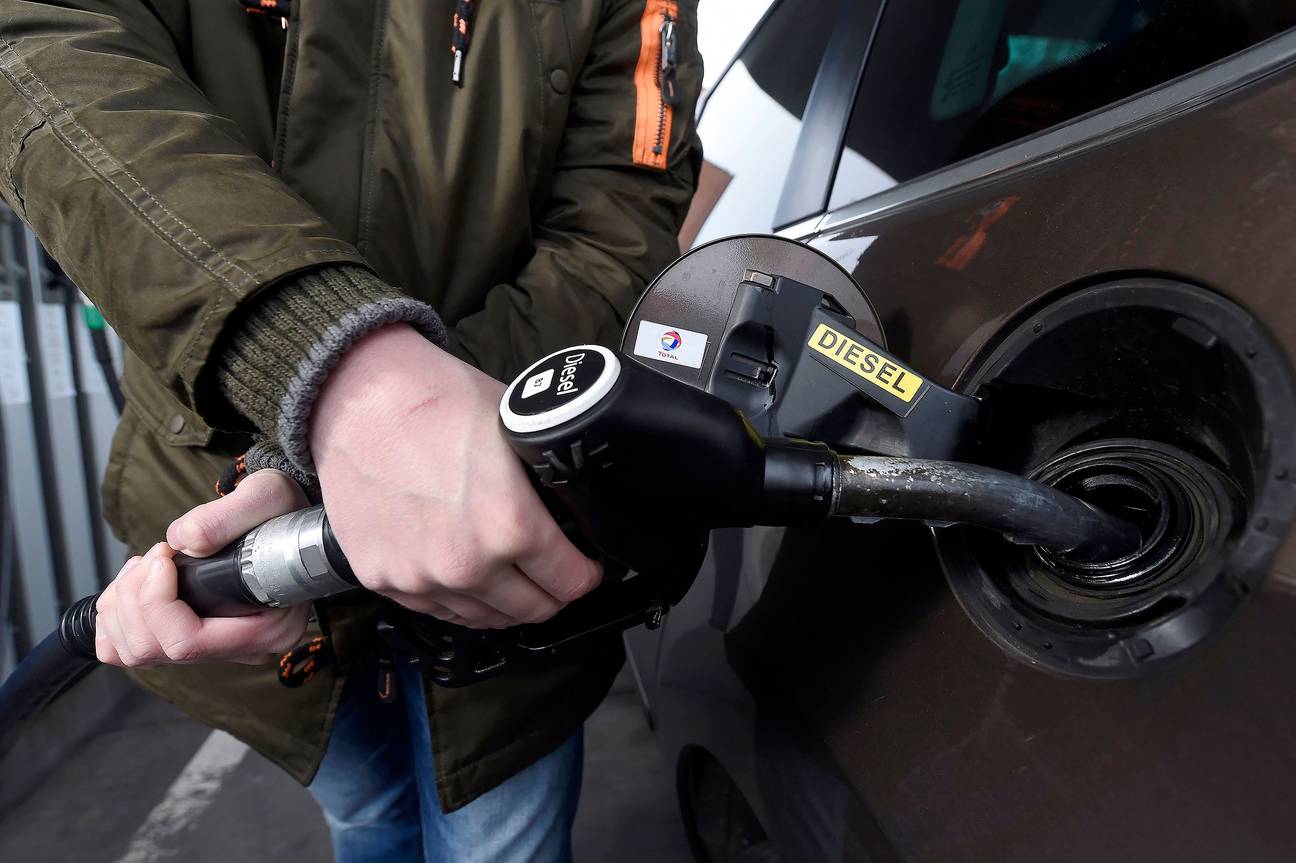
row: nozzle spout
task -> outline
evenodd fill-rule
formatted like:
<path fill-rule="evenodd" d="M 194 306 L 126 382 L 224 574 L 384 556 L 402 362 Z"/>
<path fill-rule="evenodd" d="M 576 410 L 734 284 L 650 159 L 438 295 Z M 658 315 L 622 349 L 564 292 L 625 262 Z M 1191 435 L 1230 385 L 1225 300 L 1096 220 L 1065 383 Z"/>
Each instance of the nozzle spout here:
<path fill-rule="evenodd" d="M 1004 534 L 1013 543 L 1041 546 L 1083 561 L 1112 560 L 1135 552 L 1143 542 L 1140 532 L 1134 525 L 1066 493 L 1020 476 L 980 465 L 943 461 L 871 456 L 839 456 L 834 481 L 832 515 L 921 520 L 933 524 L 959 523 L 988 528 Z"/>

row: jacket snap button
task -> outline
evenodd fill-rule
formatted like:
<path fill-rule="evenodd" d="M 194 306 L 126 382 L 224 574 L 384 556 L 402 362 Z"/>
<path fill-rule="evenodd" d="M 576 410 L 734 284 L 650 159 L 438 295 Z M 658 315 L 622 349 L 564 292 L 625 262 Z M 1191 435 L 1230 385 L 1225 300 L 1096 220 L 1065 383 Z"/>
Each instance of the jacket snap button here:
<path fill-rule="evenodd" d="M 183 416 L 179 414 L 175 414 L 170 419 L 168 423 L 168 428 L 171 433 L 176 434 L 180 433 L 185 428 L 185 420 Z"/>
<path fill-rule="evenodd" d="M 565 69 L 557 68 L 552 71 L 550 77 L 550 83 L 553 90 L 560 94 L 565 94 L 568 90 L 570 86 L 570 78 L 569 74 Z"/>

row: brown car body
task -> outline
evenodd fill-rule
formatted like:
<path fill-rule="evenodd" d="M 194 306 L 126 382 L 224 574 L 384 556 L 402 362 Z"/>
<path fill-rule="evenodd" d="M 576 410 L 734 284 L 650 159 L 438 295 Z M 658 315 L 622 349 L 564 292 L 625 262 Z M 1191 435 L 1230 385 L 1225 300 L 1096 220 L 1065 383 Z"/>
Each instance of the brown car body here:
<path fill-rule="evenodd" d="M 631 656 L 663 748 L 679 769 L 682 804 L 699 859 L 998 861 L 1177 860 L 1290 860 L 1296 853 L 1296 822 L 1290 814 L 1296 765 L 1296 692 L 1290 663 L 1296 647 L 1296 546 L 1285 524 L 1269 527 L 1283 546 L 1257 590 L 1217 637 L 1173 666 L 1130 680 L 1084 680 L 1031 668 L 998 648 L 968 616 L 949 587 L 926 528 L 883 523 L 787 533 L 767 528 L 715 533 L 710 557 L 694 589 L 658 633 L 630 633 Z M 891 349 L 947 387 L 965 386 L 969 371 L 1021 318 L 1055 297 L 1137 277 L 1169 279 L 1223 295 L 1251 313 L 1296 363 L 1296 243 L 1296 33 L 1289 32 L 1163 86 L 795 226 L 789 232 L 847 266 L 875 309 Z M 749 803 L 760 826 L 719 828 L 717 812 L 736 812 L 735 792 Z M 1271 428 L 1266 435 L 1293 436 L 1293 428 Z M 1277 465 L 1282 482 L 1296 468 Z"/>

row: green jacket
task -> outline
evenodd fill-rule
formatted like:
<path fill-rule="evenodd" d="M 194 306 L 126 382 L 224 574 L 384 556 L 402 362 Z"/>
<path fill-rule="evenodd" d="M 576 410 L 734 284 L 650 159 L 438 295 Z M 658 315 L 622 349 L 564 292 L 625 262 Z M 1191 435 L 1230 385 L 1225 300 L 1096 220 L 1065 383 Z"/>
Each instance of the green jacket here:
<path fill-rule="evenodd" d="M 129 396 L 104 485 L 104 511 L 117 533 L 136 551 L 158 540 L 171 519 L 207 498 L 224 463 L 248 445 L 247 421 L 233 413 L 213 382 L 216 354 L 254 295 L 289 289 L 295 276 L 319 267 L 357 265 L 435 307 L 450 330 L 450 351 L 504 380 L 536 357 L 574 342 L 617 344 L 628 311 L 648 281 L 677 255 L 676 236 L 694 187 L 700 152 L 692 120 L 702 72 L 695 44 L 696 0 L 479 0 L 460 87 L 451 81 L 451 0 L 296 0 L 286 32 L 272 16 L 246 13 L 236 0 L 79 0 L 54 4 L 0 0 L 0 195 L 32 227 L 53 257 L 98 305 L 129 347 L 123 386 Z M 456 690 L 428 688 L 441 805 L 456 809 L 560 744 L 599 703 L 622 659 L 618 641 L 594 644 L 586 657 Z M 340 662 L 297 690 L 280 686 L 273 669 L 217 664 L 151 670 L 139 675 L 144 684 L 204 721 L 233 732 L 306 783 L 319 765 L 345 675 L 371 651 L 373 602 L 353 599 L 320 606 Z M 678 18 L 678 105 L 664 105 L 656 86 L 658 21 L 668 11 Z"/>

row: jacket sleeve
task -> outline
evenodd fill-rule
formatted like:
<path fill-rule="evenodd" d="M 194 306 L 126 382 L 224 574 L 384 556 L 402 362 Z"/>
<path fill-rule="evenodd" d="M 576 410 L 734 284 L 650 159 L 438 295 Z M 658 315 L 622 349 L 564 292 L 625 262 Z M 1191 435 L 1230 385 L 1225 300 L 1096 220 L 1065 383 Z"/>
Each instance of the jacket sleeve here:
<path fill-rule="evenodd" d="M 633 0 L 608 4 L 575 81 L 549 200 L 535 226 L 535 253 L 512 284 L 497 285 L 488 293 L 483 310 L 459 320 L 450 331 L 450 350 L 499 379 L 508 380 L 541 355 L 575 343 L 599 343 L 617 347 L 628 314 L 648 283 L 679 254 L 678 234 L 694 190 L 702 153 L 693 118 L 702 80 L 702 62 L 696 47 L 696 0 Z M 635 123 L 657 123 L 652 80 L 642 67 L 656 62 L 656 44 L 646 43 L 641 33 L 655 39 L 657 25 L 644 20 L 665 7 L 677 13 L 679 103 L 674 106 L 664 169 L 636 162 Z M 652 106 L 648 116 L 639 108 L 641 96 Z"/>
<path fill-rule="evenodd" d="M 182 402 L 199 411 L 194 387 L 231 310 L 258 289 L 295 272 L 327 264 L 364 264 L 359 254 L 251 151 L 235 124 L 219 115 L 190 79 L 168 29 L 143 0 L 82 0 L 60 4 L 4 0 L 0 35 L 0 196 L 29 224 L 50 253 L 94 301 L 130 348 Z"/>

